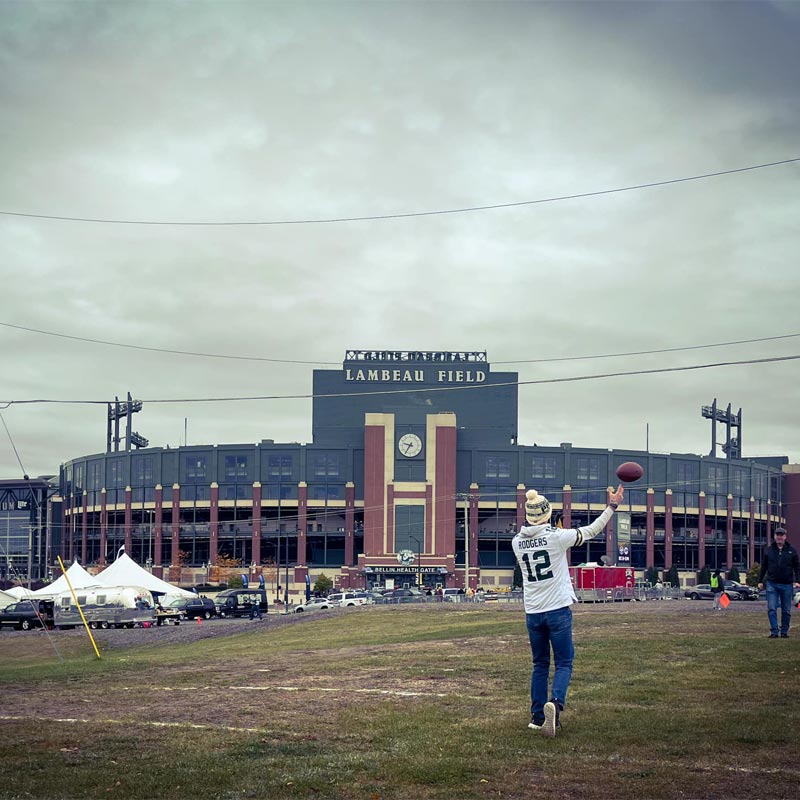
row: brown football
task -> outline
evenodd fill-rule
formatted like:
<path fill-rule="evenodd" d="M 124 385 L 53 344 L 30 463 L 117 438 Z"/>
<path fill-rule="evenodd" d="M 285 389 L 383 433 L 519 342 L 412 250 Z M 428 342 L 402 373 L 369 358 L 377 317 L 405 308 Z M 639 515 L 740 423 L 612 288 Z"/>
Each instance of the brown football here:
<path fill-rule="evenodd" d="M 635 481 L 642 477 L 643 473 L 643 469 L 641 465 L 636 462 L 630 461 L 619 465 L 616 471 L 617 477 L 623 482 L 627 483 Z"/>

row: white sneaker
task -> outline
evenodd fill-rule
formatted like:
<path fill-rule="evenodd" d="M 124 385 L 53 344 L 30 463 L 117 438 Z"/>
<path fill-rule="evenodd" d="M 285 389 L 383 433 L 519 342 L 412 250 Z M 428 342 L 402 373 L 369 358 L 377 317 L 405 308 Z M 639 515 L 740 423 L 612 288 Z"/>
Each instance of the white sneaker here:
<path fill-rule="evenodd" d="M 560 727 L 559 720 L 559 709 L 555 702 L 549 702 L 544 705 L 544 710 L 545 720 L 540 729 L 541 734 L 548 737 L 555 737 L 557 729 Z"/>

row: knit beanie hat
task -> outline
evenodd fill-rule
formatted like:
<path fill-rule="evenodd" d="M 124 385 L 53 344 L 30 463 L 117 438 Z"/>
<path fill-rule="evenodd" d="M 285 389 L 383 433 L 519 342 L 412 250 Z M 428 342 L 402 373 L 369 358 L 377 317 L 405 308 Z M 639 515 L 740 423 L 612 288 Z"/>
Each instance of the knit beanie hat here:
<path fill-rule="evenodd" d="M 552 513 L 552 508 L 547 498 L 541 495 L 536 490 L 532 489 L 527 491 L 526 496 L 525 510 L 528 523 L 532 525 L 545 525 L 549 520 Z"/>

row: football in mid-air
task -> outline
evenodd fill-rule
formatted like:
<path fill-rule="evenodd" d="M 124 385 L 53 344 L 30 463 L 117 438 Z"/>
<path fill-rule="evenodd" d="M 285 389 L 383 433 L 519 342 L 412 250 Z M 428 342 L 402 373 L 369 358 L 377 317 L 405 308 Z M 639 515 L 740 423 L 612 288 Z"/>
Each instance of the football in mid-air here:
<path fill-rule="evenodd" d="M 627 483 L 635 481 L 642 477 L 643 473 L 643 469 L 641 465 L 636 462 L 629 461 L 619 465 L 616 471 L 617 477 L 623 482 Z"/>

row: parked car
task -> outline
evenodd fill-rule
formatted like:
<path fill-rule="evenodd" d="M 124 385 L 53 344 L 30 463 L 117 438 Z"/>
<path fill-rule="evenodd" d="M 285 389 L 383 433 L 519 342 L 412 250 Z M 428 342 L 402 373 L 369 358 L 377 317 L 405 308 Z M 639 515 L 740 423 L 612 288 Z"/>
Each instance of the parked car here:
<path fill-rule="evenodd" d="M 372 596 L 365 592 L 348 591 L 344 592 L 332 593 L 328 595 L 327 600 L 333 605 L 337 605 L 343 607 L 351 607 L 367 605 L 373 602 Z"/>
<path fill-rule="evenodd" d="M 309 601 L 299 604 L 294 607 L 294 613 L 303 613 L 330 609 L 335 606 L 326 598 L 312 598 Z"/>
<path fill-rule="evenodd" d="M 413 588 L 396 588 L 385 592 L 382 599 L 384 603 L 395 603 L 424 602 L 426 597 L 420 590 Z"/>
<path fill-rule="evenodd" d="M 711 588 L 710 584 L 699 584 L 694 587 L 685 589 L 684 596 L 692 600 L 713 599 L 714 594 Z"/>
<path fill-rule="evenodd" d="M 734 581 L 726 580 L 724 583 L 724 592 L 733 600 L 759 600 L 759 594 L 757 587 L 754 587 Z"/>
<path fill-rule="evenodd" d="M 454 602 L 458 602 L 465 599 L 465 592 L 458 588 L 452 587 L 443 589 L 443 597 L 445 601 Z"/>
<path fill-rule="evenodd" d="M 259 604 L 262 614 L 266 614 L 268 610 L 268 604 L 265 589 L 253 588 L 251 589 L 232 589 L 221 592 L 215 597 L 216 613 L 223 617 L 234 617 L 249 616 L 253 603 Z"/>
<path fill-rule="evenodd" d="M 165 608 L 170 609 L 179 610 L 185 619 L 195 619 L 199 617 L 207 619 L 217 615 L 217 609 L 215 603 L 212 599 L 202 596 L 194 598 L 178 598 L 169 603 Z"/>
<path fill-rule="evenodd" d="M 10 605 L 0 611 L 0 627 L 11 627 L 21 630 L 29 630 L 36 627 L 53 627 L 53 604 L 52 600 L 27 599 Z"/>

